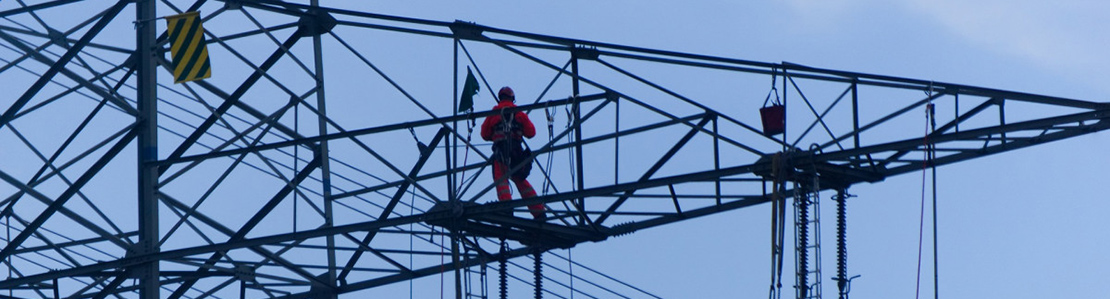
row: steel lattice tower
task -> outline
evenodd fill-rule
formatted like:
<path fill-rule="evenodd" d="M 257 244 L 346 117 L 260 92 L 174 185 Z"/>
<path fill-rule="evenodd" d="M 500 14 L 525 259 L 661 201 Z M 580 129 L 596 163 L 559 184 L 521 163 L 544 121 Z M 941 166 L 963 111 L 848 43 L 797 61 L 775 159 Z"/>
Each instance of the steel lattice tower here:
<path fill-rule="evenodd" d="M 113 297 L 174 298 L 231 297 L 329 298 L 451 271 L 460 295 L 470 272 L 502 258 L 511 259 L 769 202 L 771 181 L 804 183 L 803 178 L 821 177 L 820 189 L 842 192 L 852 185 L 1107 129 L 1108 104 L 947 83 L 665 51 L 521 32 L 459 21 L 443 22 L 374 14 L 349 3 L 326 6 L 304 1 L 49 1 L 0 5 L 0 80 L 9 89 L 0 101 L 2 219 L 8 231 L 0 257 L 12 276 L 0 285 L 18 297 Z M 470 122 L 492 114 L 491 91 L 510 80 L 527 83 L 530 97 L 517 102 L 536 122 L 541 134 L 528 142 L 536 164 L 532 183 L 549 191 L 528 200 L 495 202 L 488 170 L 489 146 L 472 132 Z M 163 16 L 201 10 L 214 77 L 184 84 L 173 84 Z M 785 134 L 764 135 L 756 109 L 771 94 L 782 99 L 788 120 Z M 483 84 L 474 113 L 459 113 L 456 101 L 469 68 Z M 937 106 L 937 124 L 927 139 L 899 133 L 898 126 L 919 127 L 921 108 Z M 547 204 L 551 219 L 542 223 L 505 212 L 538 203 Z M 729 84 L 677 84 L 680 75 Z M 783 154 L 782 174 L 772 178 L 772 155 Z M 1032 113 L 1008 115 L 1013 106 Z M 559 115 L 558 120 L 543 120 L 547 112 Z M 500 237 L 510 241 L 502 252 Z"/>

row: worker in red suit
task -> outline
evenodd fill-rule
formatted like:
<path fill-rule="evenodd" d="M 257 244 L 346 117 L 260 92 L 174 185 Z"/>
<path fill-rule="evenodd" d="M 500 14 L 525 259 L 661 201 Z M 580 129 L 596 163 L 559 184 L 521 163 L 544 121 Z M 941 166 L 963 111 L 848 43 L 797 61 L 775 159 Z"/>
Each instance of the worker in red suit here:
<path fill-rule="evenodd" d="M 498 104 L 492 109 L 500 113 L 488 116 L 484 119 L 480 133 L 484 140 L 493 142 L 493 154 L 491 158 L 493 166 L 493 172 L 498 200 L 503 201 L 511 200 L 512 196 L 508 181 L 514 182 L 522 198 L 536 197 L 536 192 L 526 178 L 531 168 L 530 151 L 523 148 L 523 137 L 531 138 L 535 136 L 536 132 L 534 125 L 523 111 L 510 112 L 506 110 L 515 107 L 515 95 L 511 87 L 502 87 L 498 93 Z M 546 220 L 545 210 L 543 204 L 528 205 L 529 210 L 536 220 Z M 514 167 L 518 168 L 510 176 L 508 172 Z"/>

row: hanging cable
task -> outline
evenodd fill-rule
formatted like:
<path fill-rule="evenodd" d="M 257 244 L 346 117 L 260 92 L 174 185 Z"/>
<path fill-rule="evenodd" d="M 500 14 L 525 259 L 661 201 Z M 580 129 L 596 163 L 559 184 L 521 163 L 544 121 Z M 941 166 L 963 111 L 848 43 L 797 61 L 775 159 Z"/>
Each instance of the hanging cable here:
<path fill-rule="evenodd" d="M 933 250 L 934 256 L 933 260 L 934 264 L 934 298 L 939 299 L 939 276 L 938 265 L 937 222 L 937 180 L 935 160 L 936 158 L 936 149 L 934 144 L 929 143 L 928 145 L 929 165 L 932 171 L 933 220 Z M 936 132 L 936 126 L 935 107 L 931 102 L 928 107 L 930 123 L 930 134 Z"/>
<path fill-rule="evenodd" d="M 5 240 L 11 241 L 11 230 L 12 228 L 10 223 L 12 215 L 7 215 L 6 220 L 6 227 L 7 235 Z M 13 269 L 11 260 L 12 256 L 9 254 L 7 263 L 8 267 L 8 280 L 12 279 Z M 14 297 L 14 293 L 13 292 L 14 288 L 9 288 L 9 297 Z M 14 206 L 11 207 L 14 210 Z"/>
<path fill-rule="evenodd" d="M 570 296 L 570 299 L 573 299 L 575 290 L 574 285 L 574 279 L 575 277 L 573 273 L 573 258 L 571 248 L 567 248 L 568 262 L 568 268 Z"/>
<path fill-rule="evenodd" d="M 549 107 L 545 106 L 544 110 L 547 122 L 548 136 L 548 144 L 553 144 L 554 132 L 554 123 L 555 117 L 557 110 Z M 550 175 L 545 175 L 542 190 L 542 195 L 548 195 L 549 190 L 552 183 L 551 180 Z M 550 173 L 553 161 L 554 155 L 548 153 L 545 168 Z"/>
<path fill-rule="evenodd" d="M 923 245 L 924 215 L 925 210 L 927 170 L 932 162 L 931 151 L 931 147 L 929 139 L 929 130 L 930 124 L 934 122 L 933 117 L 934 104 L 930 100 L 926 107 L 926 117 L 925 132 L 923 141 L 924 154 L 923 152 L 922 170 L 921 204 L 919 222 L 919 240 L 917 264 L 917 277 L 915 294 L 915 298 L 920 298 L 921 272 Z M 926 92 L 930 99 L 932 98 L 932 86 L 930 83 L 930 89 Z M 934 198 L 935 196 L 935 188 L 934 190 Z"/>
<path fill-rule="evenodd" d="M 569 165 L 570 181 L 573 182 L 575 181 L 575 170 L 576 168 L 574 162 L 574 147 L 568 147 L 568 161 Z M 572 112 L 569 106 L 563 106 L 567 116 L 567 122 L 565 128 L 569 130 L 572 126 L 573 116 Z M 575 142 L 574 138 L 574 134 L 567 134 L 568 144 L 572 144 Z M 572 183 L 572 191 L 578 191 L 573 189 L 577 185 Z"/>
<path fill-rule="evenodd" d="M 293 232 L 296 233 L 297 232 L 298 196 L 298 192 L 293 192 Z M 291 175 L 296 176 L 297 169 L 299 169 L 299 150 L 300 146 L 295 146 L 293 158 L 294 158 L 293 174 Z M 294 107 L 294 132 L 299 133 L 299 102 Z"/>
<path fill-rule="evenodd" d="M 444 264 L 445 266 L 445 248 L 444 244 L 446 244 L 445 240 L 446 230 L 445 228 L 443 232 L 440 235 L 440 246 L 441 252 L 440 257 L 441 255 L 440 276 L 440 299 L 444 299 L 445 289 L 445 274 L 446 270 Z"/>
<path fill-rule="evenodd" d="M 412 234 L 414 224 L 410 222 L 409 225 L 409 235 L 410 239 L 409 246 L 410 244 L 409 252 L 414 252 L 414 242 L 415 234 Z M 410 200 L 410 215 L 414 215 L 415 197 L 415 192 L 410 192 L 412 196 Z M 409 285 L 410 299 L 413 299 L 413 295 L 414 287 L 413 280 L 409 279 Z M 409 269 L 413 269 L 413 265 L 414 261 L 412 254 L 409 254 Z"/>
<path fill-rule="evenodd" d="M 772 211 L 772 217 L 771 236 L 772 240 L 771 273 L 769 297 L 771 299 L 781 298 L 781 285 L 783 253 L 785 206 L 784 207 L 785 200 L 781 198 L 783 186 L 782 167 L 782 153 L 777 153 L 772 156 L 772 189 L 771 193 Z"/>
<path fill-rule="evenodd" d="M 472 117 L 472 109 L 467 111 L 467 117 L 468 121 L 466 121 L 467 125 L 467 129 L 466 146 L 464 152 L 464 160 L 462 164 L 467 166 L 470 149 L 472 138 L 473 129 L 475 126 L 476 119 Z M 466 169 L 464 168 L 460 176 L 464 179 L 463 184 L 459 184 L 456 188 L 455 193 L 458 194 L 462 191 L 462 187 L 466 182 Z"/>

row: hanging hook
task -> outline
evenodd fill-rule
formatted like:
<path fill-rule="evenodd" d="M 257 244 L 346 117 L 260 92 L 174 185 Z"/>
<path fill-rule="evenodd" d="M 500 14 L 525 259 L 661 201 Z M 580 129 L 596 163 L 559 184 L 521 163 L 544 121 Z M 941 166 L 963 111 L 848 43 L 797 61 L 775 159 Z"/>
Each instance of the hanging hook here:
<path fill-rule="evenodd" d="M 773 105 L 777 106 L 781 105 L 781 101 L 776 87 L 777 83 L 777 68 L 772 68 L 772 81 L 771 88 L 765 99 L 765 101 L 762 106 L 766 108 L 769 101 Z M 774 101 L 772 102 L 771 99 L 772 93 L 774 96 Z"/>

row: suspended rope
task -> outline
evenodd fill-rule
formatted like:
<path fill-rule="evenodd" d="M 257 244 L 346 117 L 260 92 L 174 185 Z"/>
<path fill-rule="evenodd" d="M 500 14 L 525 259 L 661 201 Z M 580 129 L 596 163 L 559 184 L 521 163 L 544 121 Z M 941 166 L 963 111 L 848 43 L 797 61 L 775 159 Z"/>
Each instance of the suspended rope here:
<path fill-rule="evenodd" d="M 472 137 L 473 130 L 475 126 L 475 119 L 472 115 L 472 110 L 468 110 L 466 116 L 467 114 L 467 135 L 465 143 L 464 157 L 463 166 L 467 165 L 471 145 Z M 461 192 L 462 187 L 470 180 L 466 178 L 466 171 L 465 166 L 464 168 L 460 176 L 465 180 L 456 187 L 455 193 L 458 194 Z"/>
<path fill-rule="evenodd" d="M 298 205 L 298 192 L 293 192 L 293 232 L 296 233 L 297 231 Z M 294 161 L 294 165 L 292 171 L 292 176 L 295 177 L 296 175 L 297 169 L 299 169 L 299 146 L 294 146 L 294 153 L 293 157 Z M 294 109 L 294 132 L 299 133 L 299 103 L 296 103 Z"/>
<path fill-rule="evenodd" d="M 784 241 L 785 217 L 785 201 L 782 197 L 781 191 L 784 189 L 782 177 L 782 153 L 777 153 L 772 158 L 772 189 L 771 193 L 772 211 L 772 217 L 771 234 L 772 242 L 771 273 L 769 296 L 770 299 L 776 299 L 781 298 L 781 284 Z"/>
<path fill-rule="evenodd" d="M 936 157 L 936 149 L 934 144 L 927 143 L 928 146 L 929 164 L 932 174 L 933 226 L 934 280 L 934 298 L 939 299 L 939 283 L 937 239 L 937 178 L 935 161 Z M 936 132 L 936 126 L 935 107 L 931 102 L 928 106 L 930 126 L 930 134 Z M 932 81 L 930 84 L 930 92 L 932 89 Z"/>
<path fill-rule="evenodd" d="M 568 147 L 568 157 L 570 180 L 572 182 L 572 190 L 575 190 L 577 184 L 573 184 L 575 180 L 575 174 L 576 168 L 574 162 L 574 147 Z M 566 124 L 565 129 L 569 130 L 571 128 L 573 120 L 573 115 L 569 105 L 564 107 L 565 111 L 568 119 Z M 574 138 L 574 134 L 567 134 L 568 144 L 575 142 Z"/>
<path fill-rule="evenodd" d="M 443 237 L 441 234 L 441 243 L 440 247 L 441 251 L 440 257 L 441 255 L 440 276 L 440 295 L 441 299 L 445 298 L 444 297 L 444 277 L 445 269 L 444 265 L 445 261 L 445 253 L 443 244 L 445 244 Z M 433 234 L 436 231 L 433 227 Z"/>
<path fill-rule="evenodd" d="M 606 274 L 580 263 L 572 261 L 568 257 L 564 257 L 556 253 L 552 252 L 551 255 L 566 261 L 578 267 L 586 270 L 591 273 L 595 274 L 618 284 L 636 291 L 652 298 L 661 299 L 663 298 L 656 295 Z M 630 297 L 623 295 L 612 290 L 599 285 L 591 281 L 576 275 L 576 277 L 586 283 L 599 288 L 622 298 L 630 298 Z"/>
<path fill-rule="evenodd" d="M 915 294 L 915 298 L 920 298 L 921 282 L 921 272 L 923 245 L 924 218 L 927 182 L 927 169 L 932 166 L 933 152 L 929 139 L 931 124 L 935 131 L 935 125 L 934 114 L 935 106 L 930 100 L 926 107 L 926 117 L 925 132 L 923 142 L 924 154 L 923 152 L 922 172 L 921 203 L 919 221 L 919 238 L 917 264 L 917 274 Z M 934 205 L 935 208 L 935 165 L 934 168 L 933 189 Z M 931 100 L 932 97 L 932 86 L 931 83 L 927 94 Z M 935 232 L 935 220 L 934 222 L 934 234 Z"/>
<path fill-rule="evenodd" d="M 12 215 L 7 215 L 5 220 L 6 230 L 7 235 L 5 240 L 11 241 L 11 219 Z M 13 275 L 13 270 L 11 256 L 10 254 L 7 258 L 8 272 L 8 280 L 12 279 Z M 14 288 L 9 288 L 9 298 L 14 296 Z M 14 210 L 13 206 L 8 207 Z M 14 211 L 12 212 L 14 215 Z"/>
<path fill-rule="evenodd" d="M 554 122 L 555 118 L 556 110 L 545 105 L 544 110 L 547 122 L 548 136 L 548 144 L 553 144 L 554 136 Z M 551 186 L 552 182 L 549 174 L 545 174 L 544 179 L 542 190 L 542 195 L 547 195 Z M 550 172 L 553 161 L 554 155 L 548 153 L 545 165 L 545 170 Z"/>
<path fill-rule="evenodd" d="M 574 267 L 573 266 L 573 258 L 571 248 L 568 248 L 567 251 L 568 259 L 567 257 L 568 263 L 569 286 L 570 292 L 570 299 L 573 299 L 575 291 L 574 284 L 574 279 L 575 277 L 573 271 Z"/>
<path fill-rule="evenodd" d="M 410 222 L 409 225 L 409 235 L 410 239 L 409 246 L 410 244 L 409 252 L 414 252 L 414 242 L 415 234 L 411 232 L 413 232 L 413 226 L 414 224 Z M 410 215 L 414 215 L 415 207 L 415 192 L 410 192 L 411 195 L 410 200 Z M 413 298 L 414 285 L 413 280 L 409 279 L 409 285 L 410 299 L 414 299 Z M 409 254 L 409 269 L 413 269 L 414 261 L 413 254 Z"/>

